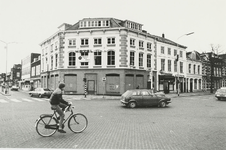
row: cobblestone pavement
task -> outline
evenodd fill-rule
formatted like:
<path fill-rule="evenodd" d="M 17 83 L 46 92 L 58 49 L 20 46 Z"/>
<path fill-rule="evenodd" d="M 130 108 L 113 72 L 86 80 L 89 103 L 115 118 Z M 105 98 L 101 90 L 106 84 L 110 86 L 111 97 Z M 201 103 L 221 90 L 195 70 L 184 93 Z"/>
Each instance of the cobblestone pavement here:
<path fill-rule="evenodd" d="M 172 98 L 172 103 L 166 108 L 148 107 L 150 108 L 139 108 L 131 109 L 123 107 L 117 99 L 108 99 L 72 100 L 73 104 L 76 106 L 75 111 L 80 112 L 86 115 L 89 121 L 88 127 L 83 133 L 77 134 L 72 133 L 66 126 L 65 130 L 68 132 L 65 134 L 57 133 L 51 137 L 47 138 L 40 137 L 36 132 L 34 126 L 35 121 L 40 114 L 47 113 L 51 113 L 50 107 L 47 101 L 30 103 L 29 102 L 15 103 L 5 103 L 0 105 L 0 134 L 0 148 L 50 148 L 91 149 L 156 149 L 179 150 L 192 150 L 196 149 L 201 150 L 223 150 L 226 146 L 226 132 L 225 123 L 226 113 L 224 113 L 226 108 L 226 101 L 217 101 L 214 97 L 214 95 L 203 95 L 201 96 L 191 96 L 175 98 Z"/>

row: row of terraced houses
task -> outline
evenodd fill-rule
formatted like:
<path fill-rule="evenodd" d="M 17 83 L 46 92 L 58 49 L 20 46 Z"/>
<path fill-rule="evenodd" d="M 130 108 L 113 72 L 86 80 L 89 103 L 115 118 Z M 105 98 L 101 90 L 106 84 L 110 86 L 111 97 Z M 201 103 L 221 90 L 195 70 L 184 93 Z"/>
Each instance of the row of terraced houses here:
<path fill-rule="evenodd" d="M 85 18 L 72 25 L 65 23 L 58 27 L 58 31 L 40 43 L 41 49 L 40 57 L 35 57 L 35 60 L 30 59 L 33 66 L 30 65 L 30 78 L 23 76 L 23 64 L 22 67 L 22 75 L 21 86 L 40 87 L 55 89 L 60 82 L 66 83 L 65 94 L 84 94 L 85 87 L 88 94 L 97 94 L 120 95 L 129 89 L 142 88 L 147 88 L 168 93 L 176 92 L 178 87 L 181 92 L 193 92 L 210 88 L 211 64 L 209 60 L 214 58 L 213 75 L 214 79 L 213 88 L 219 88 L 226 85 L 225 55 L 218 55 L 211 53 L 203 53 L 201 54 L 196 51 L 186 52 L 187 47 L 166 38 L 164 34 L 160 36 L 153 35 L 142 29 L 143 24 L 128 20 L 121 20 L 114 18 Z M 33 65 L 38 59 L 40 64 Z"/>

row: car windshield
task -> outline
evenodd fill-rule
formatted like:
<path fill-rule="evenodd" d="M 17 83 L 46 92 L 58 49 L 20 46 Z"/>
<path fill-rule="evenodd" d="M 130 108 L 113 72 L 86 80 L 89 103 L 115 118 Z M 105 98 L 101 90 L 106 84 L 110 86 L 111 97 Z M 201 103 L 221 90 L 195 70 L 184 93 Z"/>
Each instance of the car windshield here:
<path fill-rule="evenodd" d="M 125 97 L 129 96 L 131 93 L 131 91 L 127 91 L 121 96 Z"/>
<path fill-rule="evenodd" d="M 224 93 L 226 93 L 226 89 L 218 89 L 217 92 Z"/>

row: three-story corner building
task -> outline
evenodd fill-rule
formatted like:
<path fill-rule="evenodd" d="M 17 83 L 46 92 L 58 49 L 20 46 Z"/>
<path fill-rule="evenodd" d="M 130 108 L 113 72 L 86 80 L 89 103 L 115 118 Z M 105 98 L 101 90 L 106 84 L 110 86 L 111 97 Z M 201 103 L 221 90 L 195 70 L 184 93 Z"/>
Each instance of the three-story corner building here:
<path fill-rule="evenodd" d="M 202 60 L 199 53 L 196 51 L 191 51 L 193 52 L 188 52 L 186 53 L 187 61 L 187 92 L 194 92 L 201 91 L 202 89 L 202 75 L 203 77 L 202 70 Z"/>
<path fill-rule="evenodd" d="M 158 64 L 161 60 L 157 58 L 162 47 L 170 47 L 172 50 L 172 56 L 167 55 L 163 57 L 170 57 L 171 62 L 174 81 L 175 81 L 175 74 L 173 65 L 175 58 L 173 54 L 174 49 L 178 50 L 178 54 L 181 54 L 180 65 L 181 72 L 179 72 L 180 78 L 183 81 L 185 72 L 184 68 L 186 59 L 185 52 L 185 47 L 162 37 L 155 36 L 148 33 L 144 30 L 142 30 L 142 24 L 127 20 L 121 20 L 113 18 L 84 18 L 73 25 L 63 24 L 59 27 L 59 31 L 45 40 L 40 45 L 42 50 L 41 59 L 41 79 L 42 87 L 53 89 L 55 89 L 60 82 L 66 82 L 65 94 L 84 94 L 84 90 L 86 90 L 88 94 L 113 94 L 120 95 L 129 89 L 142 88 L 155 88 L 155 90 L 162 90 L 162 84 L 159 80 L 161 70 Z M 174 90 L 175 85 L 170 83 L 169 89 Z M 164 80 L 168 78 L 165 76 Z"/>
<path fill-rule="evenodd" d="M 176 92 L 179 87 L 181 93 L 186 91 L 187 84 L 186 81 L 186 48 L 188 48 L 184 46 L 167 39 L 166 39 L 164 34 L 162 34 L 162 37 L 156 37 L 156 49 L 157 57 L 156 55 L 157 65 L 156 71 L 157 89 L 159 91 L 163 91 L 166 93 L 172 92 Z"/>

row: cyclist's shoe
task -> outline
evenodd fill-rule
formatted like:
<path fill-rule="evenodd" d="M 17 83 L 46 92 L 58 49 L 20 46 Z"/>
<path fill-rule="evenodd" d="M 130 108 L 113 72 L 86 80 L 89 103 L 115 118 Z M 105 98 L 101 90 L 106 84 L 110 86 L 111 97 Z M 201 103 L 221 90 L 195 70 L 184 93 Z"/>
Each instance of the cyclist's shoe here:
<path fill-rule="evenodd" d="M 58 132 L 62 133 L 66 133 L 67 132 L 62 129 L 58 129 Z"/>

